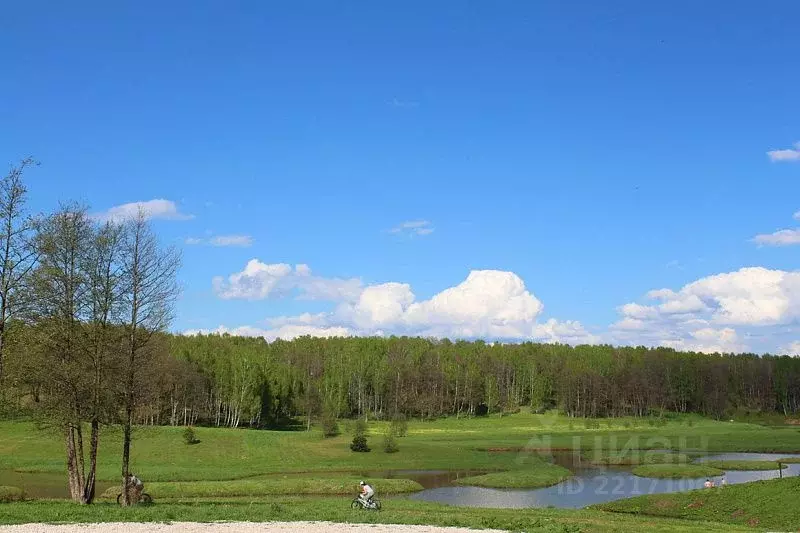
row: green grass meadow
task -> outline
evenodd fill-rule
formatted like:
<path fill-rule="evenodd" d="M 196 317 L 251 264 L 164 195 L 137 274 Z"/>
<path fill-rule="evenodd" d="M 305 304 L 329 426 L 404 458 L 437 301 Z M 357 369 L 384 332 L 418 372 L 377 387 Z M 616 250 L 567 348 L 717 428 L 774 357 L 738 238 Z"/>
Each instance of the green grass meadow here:
<path fill-rule="evenodd" d="M 436 524 L 529 531 L 727 531 L 749 527 L 746 521 L 721 520 L 719 514 L 683 513 L 671 507 L 665 513 L 653 513 L 658 504 L 616 502 L 611 506 L 582 510 L 546 509 L 487 509 L 446 506 L 402 498 L 402 494 L 422 488 L 415 482 L 391 473 L 398 470 L 459 470 L 484 473 L 459 482 L 497 488 L 530 488 L 554 484 L 570 475 L 569 471 L 539 456 L 540 450 L 571 452 L 593 462 L 620 465 L 673 473 L 678 469 L 706 469 L 712 466 L 687 464 L 697 452 L 732 452 L 736 451 L 800 453 L 800 430 L 795 426 L 768 426 L 752 423 L 708 420 L 695 416 L 674 416 L 655 423 L 628 418 L 587 422 L 551 414 L 524 413 L 468 419 L 449 418 L 432 421 L 409 421 L 407 437 L 398 438 L 399 453 L 386 454 L 380 445 L 387 424 L 370 421 L 369 436 L 372 453 L 353 453 L 349 448 L 351 422 L 343 422 L 343 435 L 326 440 L 317 427 L 309 431 L 272 431 L 241 429 L 195 428 L 198 444 L 188 445 L 183 442 L 183 427 L 143 427 L 135 429 L 131 465 L 157 503 L 125 510 L 112 503 L 117 491 L 112 485 L 94 506 L 81 506 L 64 501 L 26 501 L 0 504 L 0 523 L 53 522 L 216 520 L 322 520 Z M 62 437 L 56 431 L 38 428 L 33 422 L 0 422 L 0 471 L 65 474 Z M 98 478 L 107 482 L 117 482 L 120 469 L 121 435 L 117 428 L 104 428 L 100 444 Z M 349 509 L 349 497 L 355 495 L 360 478 L 370 479 L 385 503 L 382 513 L 358 513 Z M 18 499 L 18 491 L 0 487 L 0 502 L 7 500 Z M 770 487 L 769 482 L 725 488 L 746 495 L 749 486 Z M 760 498 L 755 497 L 745 511 L 754 514 Z M 769 505 L 760 514 L 778 513 L 779 506 Z"/>

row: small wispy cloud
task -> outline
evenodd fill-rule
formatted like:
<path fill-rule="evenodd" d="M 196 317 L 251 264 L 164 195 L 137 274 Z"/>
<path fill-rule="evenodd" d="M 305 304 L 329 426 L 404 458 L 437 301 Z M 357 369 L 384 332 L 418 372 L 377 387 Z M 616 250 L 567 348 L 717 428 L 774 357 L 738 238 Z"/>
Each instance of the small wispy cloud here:
<path fill-rule="evenodd" d="M 752 240 L 760 245 L 771 246 L 787 246 L 800 244 L 800 228 L 793 229 L 783 229 L 770 234 L 764 234 L 758 235 Z"/>
<path fill-rule="evenodd" d="M 217 236 L 210 239 L 209 242 L 212 246 L 229 246 L 248 247 L 252 245 L 254 241 L 252 237 L 248 235 L 226 235 L 224 236 Z"/>
<path fill-rule="evenodd" d="M 766 153 L 772 162 L 800 162 L 800 142 L 796 142 L 793 147 L 793 148 L 769 151 Z"/>
<path fill-rule="evenodd" d="M 393 98 L 391 102 L 391 106 L 398 108 L 415 108 L 419 106 L 419 102 L 406 100 L 401 100 L 397 98 Z"/>
<path fill-rule="evenodd" d="M 404 222 L 388 231 L 394 234 L 402 234 L 424 236 L 428 235 L 434 232 L 435 228 L 433 228 L 430 222 L 426 220 L 413 220 Z"/>
<path fill-rule="evenodd" d="M 800 228 L 793 228 L 791 229 L 781 229 L 769 234 L 760 234 L 755 236 L 752 241 L 761 246 L 788 246 L 798 244 L 800 244 Z M 796 220 L 800 220 L 800 211 L 793 213 L 793 218 Z"/>
<path fill-rule="evenodd" d="M 92 214 L 92 218 L 101 222 L 111 221 L 112 222 L 122 222 L 133 219 L 142 211 L 148 220 L 158 219 L 163 220 L 182 221 L 194 219 L 194 215 L 181 213 L 177 205 L 174 201 L 163 199 L 152 199 L 154 200 L 127 203 L 112 207 L 103 212 Z"/>
<path fill-rule="evenodd" d="M 677 260 L 671 260 L 664 266 L 669 269 L 673 269 L 684 270 L 684 266 Z"/>
<path fill-rule="evenodd" d="M 222 235 L 206 239 L 193 237 L 190 237 L 185 240 L 185 244 L 190 245 L 206 245 L 218 247 L 250 247 L 254 242 L 253 237 L 248 235 Z"/>

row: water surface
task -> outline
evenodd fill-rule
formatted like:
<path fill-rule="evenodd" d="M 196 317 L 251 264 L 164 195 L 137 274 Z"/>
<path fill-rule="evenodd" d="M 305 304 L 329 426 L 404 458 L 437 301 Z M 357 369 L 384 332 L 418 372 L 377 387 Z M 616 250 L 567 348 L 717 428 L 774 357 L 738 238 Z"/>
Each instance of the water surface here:
<path fill-rule="evenodd" d="M 466 486 L 438 487 L 412 494 L 409 498 L 462 506 L 496 508 L 517 508 L 540 507 L 581 508 L 586 506 L 640 495 L 677 492 L 703 488 L 706 478 L 674 480 L 638 477 L 631 473 L 631 467 L 603 466 L 590 465 L 571 454 L 553 457 L 554 461 L 571 469 L 574 474 L 571 479 L 550 487 L 535 489 L 496 489 Z M 778 478 L 781 474 L 775 471 L 727 471 L 725 475 L 712 478 L 717 486 L 724 479 L 729 484 Z M 706 456 L 699 460 L 773 460 L 794 455 L 789 454 L 770 454 L 733 453 Z M 784 477 L 800 475 L 800 464 L 791 464 L 782 471 Z"/>

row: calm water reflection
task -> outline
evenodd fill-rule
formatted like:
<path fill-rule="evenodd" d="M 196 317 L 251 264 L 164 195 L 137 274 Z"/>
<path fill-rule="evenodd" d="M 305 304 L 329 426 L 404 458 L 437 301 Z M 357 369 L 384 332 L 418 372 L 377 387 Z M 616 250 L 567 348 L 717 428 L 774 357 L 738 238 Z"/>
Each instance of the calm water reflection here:
<path fill-rule="evenodd" d="M 69 493 L 66 473 L 21 473 L 10 470 L 0 470 L 0 486 L 12 486 L 22 488 L 27 497 L 39 499 L 52 499 L 69 498 Z M 96 484 L 96 494 L 101 494 L 114 483 L 110 482 L 98 481 Z"/>
<path fill-rule="evenodd" d="M 463 506 L 498 508 L 554 507 L 569 508 L 580 508 L 590 505 L 639 495 L 685 491 L 702 488 L 706 478 L 683 480 L 668 480 L 638 477 L 633 475 L 627 467 L 595 467 L 582 463 L 572 464 L 573 478 L 557 485 L 541 489 L 523 490 L 492 489 L 477 487 L 438 487 L 415 494 L 409 498 Z M 777 478 L 780 474 L 776 471 L 728 471 L 724 476 L 729 484 Z M 707 456 L 701 460 L 771 460 L 793 456 L 789 454 L 763 454 L 736 453 Z M 792 464 L 783 470 L 783 477 L 800 475 L 800 464 Z M 561 457 L 555 460 L 561 464 L 570 459 Z M 714 478 L 715 484 L 719 484 L 723 476 Z"/>

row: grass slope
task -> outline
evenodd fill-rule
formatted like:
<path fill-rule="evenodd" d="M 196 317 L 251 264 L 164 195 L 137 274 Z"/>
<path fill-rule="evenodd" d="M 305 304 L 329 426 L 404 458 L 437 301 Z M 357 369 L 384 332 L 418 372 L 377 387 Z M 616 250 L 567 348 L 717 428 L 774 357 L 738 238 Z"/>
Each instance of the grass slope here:
<path fill-rule="evenodd" d="M 629 465 L 652 464 L 686 464 L 691 462 L 691 457 L 684 453 L 661 452 L 642 450 L 630 450 L 623 452 L 617 452 L 601 451 L 585 454 L 585 458 L 594 464 L 609 465 Z"/>
<path fill-rule="evenodd" d="M 274 521 L 323 520 L 337 522 L 416 524 L 469 527 L 479 529 L 495 528 L 516 531 L 559 533 L 601 533 L 643 531 L 650 533 L 685 533 L 746 531 L 750 529 L 708 522 L 695 522 L 673 519 L 657 519 L 592 510 L 524 509 L 482 509 L 458 507 L 401 499 L 383 500 L 383 512 L 351 511 L 348 498 L 284 498 L 278 497 L 269 502 L 244 500 L 230 501 L 157 504 L 124 509 L 114 504 L 98 504 L 91 506 L 83 506 L 60 502 L 31 502 L 4 504 L 0 508 L 0 522 L 9 524 L 39 522 L 62 523 L 112 522 L 123 521 L 154 522 L 177 521 L 207 522 L 218 521 Z"/>
<path fill-rule="evenodd" d="M 24 494 L 23 490 L 17 487 L 4 486 L 0 486 L 0 503 L 4 503 L 18 501 L 22 500 L 24 498 Z"/>
<path fill-rule="evenodd" d="M 738 525 L 757 526 L 762 529 L 796 530 L 800 524 L 800 506 L 796 505 L 800 489 L 800 478 L 792 477 L 783 479 L 754 482 L 680 493 L 651 495 L 616 501 L 596 506 L 596 508 L 620 513 L 632 513 L 640 515 L 720 522 Z"/>
<path fill-rule="evenodd" d="M 455 484 L 493 488 L 539 488 L 554 485 L 569 478 L 572 474 L 568 469 L 554 464 L 542 463 L 541 465 L 531 468 L 500 472 L 457 479 Z"/>
<path fill-rule="evenodd" d="M 180 499 L 187 498 L 238 497 L 242 496 L 253 497 L 279 495 L 334 495 L 357 494 L 359 489 L 357 478 L 324 478 L 293 477 L 285 478 L 250 480 L 178 482 L 158 482 L 147 484 L 146 491 L 155 499 Z M 412 480 L 404 479 L 371 479 L 370 482 L 378 494 L 395 494 L 413 492 L 422 490 L 422 486 Z M 111 487 L 101 497 L 106 498 L 115 498 L 120 491 L 119 487 Z"/>
<path fill-rule="evenodd" d="M 771 470 L 778 470 L 778 465 L 777 461 L 738 460 L 713 460 L 701 463 L 709 466 L 723 470 L 737 470 L 748 471 Z M 784 464 L 781 468 L 786 468 L 789 466 Z"/>
<path fill-rule="evenodd" d="M 654 478 L 681 479 L 685 479 L 709 477 L 722 475 L 724 473 L 722 470 L 701 464 L 653 464 L 651 465 L 641 465 L 634 468 L 632 472 L 635 476 Z"/>
<path fill-rule="evenodd" d="M 280 472 L 304 472 L 340 471 L 375 475 L 390 469 L 426 469 L 511 470 L 524 468 L 527 455 L 525 448 L 578 449 L 589 452 L 629 449 L 670 449 L 684 452 L 691 449 L 705 451 L 747 451 L 792 453 L 800 450 L 800 431 L 795 427 L 767 427 L 754 424 L 712 421 L 692 416 L 679 417 L 660 427 L 643 424 L 632 419 L 607 420 L 597 429 L 583 429 L 568 418 L 549 414 L 537 415 L 523 412 L 519 414 L 468 419 L 447 418 L 430 422 L 410 421 L 408 436 L 398 440 L 400 453 L 386 455 L 379 446 L 385 423 L 370 423 L 371 453 L 357 454 L 349 450 L 351 435 L 345 434 L 332 439 L 323 439 L 318 428 L 308 432 L 293 432 L 196 428 L 199 445 L 187 446 L 182 441 L 182 428 L 162 427 L 136 428 L 132 450 L 132 467 L 146 483 L 156 481 L 230 480 Z M 64 471 L 63 437 L 56 431 L 40 431 L 30 422 L 0 422 L 0 469 L 60 473 Z M 98 476 L 104 480 L 117 480 L 119 471 L 121 434 L 117 428 L 104 428 L 101 438 Z M 486 453 L 487 448 L 523 449 L 509 453 Z"/>

